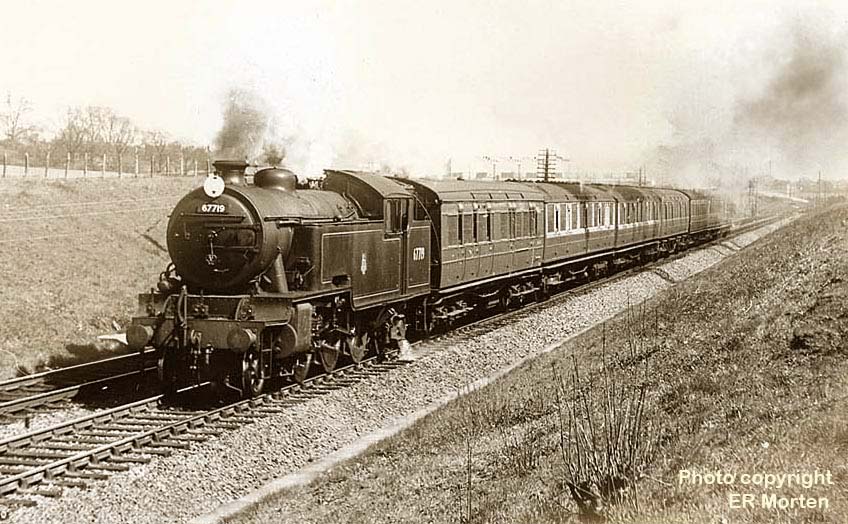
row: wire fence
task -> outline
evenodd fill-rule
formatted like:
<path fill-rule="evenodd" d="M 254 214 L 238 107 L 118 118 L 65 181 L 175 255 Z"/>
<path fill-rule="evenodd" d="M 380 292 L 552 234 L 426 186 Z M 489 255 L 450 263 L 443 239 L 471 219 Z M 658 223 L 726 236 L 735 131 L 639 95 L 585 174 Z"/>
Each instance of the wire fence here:
<path fill-rule="evenodd" d="M 144 155 L 137 152 L 115 155 L 70 154 L 33 153 L 14 151 L 3 151 L 0 169 L 0 178 L 48 178 L 52 179 L 71 178 L 120 178 L 199 176 L 208 174 L 212 169 L 210 157 L 159 155 Z"/>

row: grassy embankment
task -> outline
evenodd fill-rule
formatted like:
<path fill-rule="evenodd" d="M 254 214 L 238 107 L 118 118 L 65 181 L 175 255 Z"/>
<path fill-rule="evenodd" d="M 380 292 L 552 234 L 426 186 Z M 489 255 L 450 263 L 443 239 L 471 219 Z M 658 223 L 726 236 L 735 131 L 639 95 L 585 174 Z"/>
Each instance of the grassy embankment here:
<path fill-rule="evenodd" d="M 373 446 L 366 454 L 340 466 L 312 485 L 280 494 L 230 521 L 235 522 L 574 522 L 604 518 L 612 522 L 848 522 L 848 472 L 844 458 L 848 452 L 848 336 L 848 206 L 808 216 L 758 242 L 736 256 L 524 366 L 495 383 L 447 405 L 398 436 Z M 813 473 L 817 469 L 831 472 L 831 486 L 768 488 L 741 484 L 741 474 Z M 761 495 L 826 497 L 829 507 L 777 511 L 761 508 Z M 714 472 L 718 470 L 737 474 L 733 485 L 679 484 L 680 471 Z M 752 493 L 756 498 L 755 508 L 731 509 L 729 503 L 731 493 Z"/>
<path fill-rule="evenodd" d="M 180 196 L 198 183 L 191 178 L 154 178 L 147 179 L 28 180 L 7 179 L 0 182 L 0 313 L 0 377 L 8 377 L 20 369 L 32 370 L 43 363 L 54 366 L 92 357 L 99 349 L 92 344 L 96 335 L 115 331 L 114 323 L 123 328 L 135 312 L 137 293 L 150 288 L 170 259 L 163 250 L 168 212 Z"/>

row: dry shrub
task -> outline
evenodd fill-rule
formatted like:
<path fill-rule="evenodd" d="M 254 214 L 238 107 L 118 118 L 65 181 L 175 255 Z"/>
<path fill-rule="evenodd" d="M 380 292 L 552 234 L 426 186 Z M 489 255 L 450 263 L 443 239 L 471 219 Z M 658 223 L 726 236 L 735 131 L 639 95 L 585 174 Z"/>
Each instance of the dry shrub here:
<path fill-rule="evenodd" d="M 575 358 L 569 381 L 561 376 L 555 365 L 552 369 L 555 381 L 558 385 L 557 398 L 561 454 L 564 467 L 564 483 L 583 517 L 591 519 L 603 517 L 608 508 L 625 502 L 636 503 L 635 492 L 636 485 L 654 454 L 657 442 L 656 431 L 646 410 L 647 406 L 648 365 L 630 367 L 612 377 L 604 354 L 603 365 L 598 381 L 581 377 Z"/>

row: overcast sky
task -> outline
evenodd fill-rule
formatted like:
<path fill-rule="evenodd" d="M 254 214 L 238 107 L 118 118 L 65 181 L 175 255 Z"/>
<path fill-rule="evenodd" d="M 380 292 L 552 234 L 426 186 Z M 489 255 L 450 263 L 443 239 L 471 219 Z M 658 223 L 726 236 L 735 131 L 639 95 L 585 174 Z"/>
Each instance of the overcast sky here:
<path fill-rule="evenodd" d="M 771 159 L 777 174 L 796 177 L 823 168 L 828 176 L 840 176 L 848 167 L 845 98 L 848 3 L 781 1 L 748 2 L 478 1 L 431 2 L 411 1 L 306 2 L 166 1 L 127 2 L 123 1 L 3 2 L 4 23 L 0 35 L 0 92 L 30 99 L 45 127 L 57 122 L 65 106 L 108 105 L 143 126 L 159 128 L 178 138 L 210 145 L 221 127 L 226 95 L 234 86 L 264 98 L 274 116 L 276 134 L 295 138 L 289 159 L 301 170 L 315 170 L 330 164 L 371 160 L 441 174 L 449 157 L 458 165 L 480 156 L 530 157 L 541 147 L 554 147 L 577 168 L 621 170 L 646 165 L 701 171 L 713 162 L 739 170 L 762 171 Z M 700 157 L 694 168 L 688 163 L 690 157 Z"/>

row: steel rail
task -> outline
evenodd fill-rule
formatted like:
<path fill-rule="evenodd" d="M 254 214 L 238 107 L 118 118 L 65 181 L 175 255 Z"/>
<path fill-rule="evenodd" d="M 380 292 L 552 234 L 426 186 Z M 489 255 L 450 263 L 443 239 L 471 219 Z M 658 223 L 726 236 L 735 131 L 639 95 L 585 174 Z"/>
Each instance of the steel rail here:
<path fill-rule="evenodd" d="M 143 352 L 135 352 L 106 358 L 74 365 L 26 375 L 3 381 L 0 381 L 0 392 L 13 391 L 29 385 L 37 384 L 45 381 L 45 379 L 52 379 L 66 374 L 78 372 L 123 362 L 124 361 L 131 361 L 140 357 L 140 355 L 147 356 L 156 352 L 152 349 L 147 349 Z"/>
<path fill-rule="evenodd" d="M 147 366 L 142 369 L 114 375 L 53 390 L 51 390 L 11 400 L 0 402 L 0 416 L 18 412 L 26 409 L 44 406 L 60 401 L 73 398 L 85 389 L 93 388 L 103 386 L 109 383 L 152 372 L 156 370 L 156 366 Z"/>
<path fill-rule="evenodd" d="M 324 374 L 308 378 L 303 384 L 291 384 L 279 390 L 250 399 L 245 399 L 201 413 L 173 411 L 169 416 L 186 418 L 127 435 L 116 435 L 117 439 L 97 446 L 5 478 L 0 478 L 0 495 L 7 495 L 33 486 L 43 481 L 51 481 L 67 472 L 76 472 L 89 466 L 95 469 L 103 463 L 124 453 L 145 453 L 144 447 L 154 443 L 161 443 L 171 438 L 178 439 L 190 430 L 247 413 L 252 409 L 274 403 L 284 402 L 286 394 L 302 390 L 307 393 L 320 391 L 321 384 L 337 375 L 343 376 L 347 371 L 369 371 L 368 364 L 374 364 L 380 356 L 373 356 L 357 364 L 348 365 Z M 156 407 L 165 399 L 164 394 L 151 397 L 101 412 L 0 441 L 0 454 L 11 453 L 26 447 L 49 447 L 48 440 L 54 437 L 69 436 L 102 423 L 113 422 L 139 414 Z M 201 387 L 206 387 L 207 382 L 179 390 L 180 395 Z"/>

